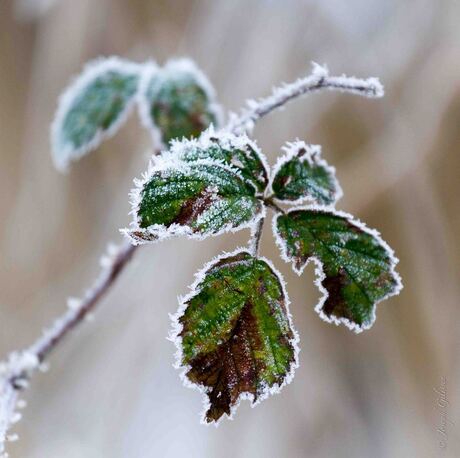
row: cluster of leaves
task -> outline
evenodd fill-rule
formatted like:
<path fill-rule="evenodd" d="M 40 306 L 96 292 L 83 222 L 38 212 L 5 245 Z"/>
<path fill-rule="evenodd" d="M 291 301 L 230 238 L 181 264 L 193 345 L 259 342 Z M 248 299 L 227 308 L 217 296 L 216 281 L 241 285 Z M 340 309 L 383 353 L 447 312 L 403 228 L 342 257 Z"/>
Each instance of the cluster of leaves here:
<path fill-rule="evenodd" d="M 131 193 L 134 221 L 123 233 L 136 245 L 180 235 L 200 239 L 250 227 L 253 241 L 259 238 L 268 207 L 274 211 L 272 229 L 283 259 L 292 264 L 293 269 L 299 276 L 310 261 L 316 263 L 317 283 L 322 295 L 315 311 L 327 322 L 344 325 L 358 333 L 374 323 L 376 304 L 401 290 L 400 278 L 394 269 L 398 260 L 379 234 L 351 216 L 334 208 L 342 193 L 333 169 L 321 156 L 321 148 L 299 141 L 288 143 L 275 166 L 270 170 L 264 155 L 256 143 L 245 134 L 234 134 L 229 128 L 215 129 L 218 113 L 211 88 L 204 76 L 188 61 L 173 61 L 160 70 L 152 63 L 141 65 L 111 59 L 91 65 L 62 98 L 53 130 L 56 163 L 63 167 L 97 145 L 102 138 L 114 133 L 133 103 L 138 103 L 144 125 L 151 129 L 155 139 L 170 144 L 160 155 L 154 155 L 148 169 Z M 290 381 L 297 363 L 297 335 L 292 325 L 284 281 L 271 262 L 259 256 L 256 242 L 247 248 L 223 254 L 208 264 L 198 273 L 190 294 L 182 299 L 174 324 L 173 336 L 179 350 L 178 365 L 184 369 L 184 380 L 205 392 L 207 405 L 204 421 L 217 423 L 224 414 L 230 417 L 241 399 L 248 398 L 255 404 Z"/>
<path fill-rule="evenodd" d="M 264 156 L 256 144 L 245 135 L 236 136 L 224 130 L 219 132 L 210 128 L 197 139 L 174 141 L 168 151 L 154 158 L 147 174 L 139 181 L 133 195 L 133 226 L 124 231 L 136 244 L 156 241 L 177 235 L 202 238 L 248 227 L 255 228 L 259 220 L 265 217 L 267 207 L 274 209 L 273 231 L 284 259 L 292 264 L 294 271 L 300 274 L 311 260 L 318 265 L 318 284 L 323 295 L 316 309 L 324 320 L 338 324 L 342 323 L 357 332 L 370 327 L 374 321 L 376 304 L 401 289 L 399 278 L 394 269 L 396 261 L 391 250 L 375 231 L 369 229 L 349 215 L 335 210 L 334 206 L 341 193 L 333 168 L 322 159 L 320 148 L 300 142 L 290 143 L 270 175 Z M 176 320 L 177 344 L 180 352 L 179 365 L 186 368 L 186 378 L 204 391 L 208 399 L 205 421 L 217 421 L 224 413 L 229 416 L 242 397 L 251 397 L 253 404 L 281 388 L 291 377 L 297 362 L 296 334 L 290 322 L 287 297 L 280 274 L 253 250 L 248 249 L 221 256 L 201 271 L 190 295 L 183 299 Z M 295 203 L 294 207 L 286 212 L 280 205 Z"/>
<path fill-rule="evenodd" d="M 150 61 L 143 64 L 134 63 L 115 57 L 91 61 L 60 98 L 57 113 L 51 129 L 51 139 L 54 163 L 58 169 L 64 171 L 68 169 L 70 164 L 100 145 L 103 140 L 112 137 L 127 119 L 134 106 L 137 104 L 142 123 L 150 131 L 156 145 L 166 146 L 171 139 L 197 136 L 211 124 L 218 125 L 220 121 L 220 109 L 214 101 L 215 97 L 213 89 L 205 76 L 190 59 L 170 60 L 162 69 Z"/>

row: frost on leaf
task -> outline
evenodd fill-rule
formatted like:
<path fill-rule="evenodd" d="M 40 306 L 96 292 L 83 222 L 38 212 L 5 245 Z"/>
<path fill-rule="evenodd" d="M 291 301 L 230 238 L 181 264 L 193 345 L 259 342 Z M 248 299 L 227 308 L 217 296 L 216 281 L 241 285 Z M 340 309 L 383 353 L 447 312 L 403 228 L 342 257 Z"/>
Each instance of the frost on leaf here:
<path fill-rule="evenodd" d="M 274 223 L 274 230 L 285 260 L 292 263 L 295 270 L 299 275 L 310 260 L 315 261 L 319 269 L 318 285 L 324 295 L 316 309 L 322 318 L 329 322 L 346 324 L 349 328 L 359 332 L 370 327 L 374 323 L 376 304 L 389 296 L 397 294 L 402 287 L 399 276 L 394 270 L 397 260 L 393 257 L 393 252 L 375 231 L 370 230 L 347 214 L 330 211 L 325 208 L 307 208 L 305 209 L 294 209 L 286 214 L 279 215 Z"/>
<path fill-rule="evenodd" d="M 296 142 L 290 143 L 284 148 L 286 155 L 280 158 L 274 170 L 273 175 L 272 190 L 275 198 L 282 201 L 288 201 L 298 203 L 308 200 L 321 205 L 329 205 L 333 204 L 341 197 L 342 193 L 341 189 L 335 177 L 335 168 L 328 165 L 326 161 L 321 158 L 321 147 L 316 145 L 308 145 L 301 141 Z"/>
<path fill-rule="evenodd" d="M 60 99 L 55 120 L 52 127 L 51 137 L 54 162 L 57 168 L 63 170 L 67 169 L 71 161 L 75 161 L 99 145 L 102 140 L 113 135 L 126 118 L 135 101 L 140 77 L 140 66 L 117 58 L 99 59 L 89 64 L 81 75 L 73 82 Z"/>
<path fill-rule="evenodd" d="M 258 193 L 263 193 L 268 183 L 268 177 L 267 166 L 265 157 L 258 147 L 255 142 L 251 140 L 244 134 L 237 136 L 227 132 L 217 131 L 216 132 L 212 126 L 202 134 L 198 140 L 185 140 L 172 142 L 170 151 L 163 154 L 159 161 L 171 159 L 178 159 L 186 162 L 190 162 L 207 159 L 219 162 L 238 170 L 243 178 L 254 186 Z"/>
<path fill-rule="evenodd" d="M 207 395 L 207 407 L 204 420 L 208 423 L 216 422 L 225 414 L 230 417 L 241 399 L 250 398 L 253 405 L 279 389 L 291 379 L 297 360 L 297 335 L 291 326 L 287 298 L 280 276 L 265 260 L 253 257 L 247 252 L 241 251 L 220 258 L 209 265 L 200 274 L 193 292 L 183 302 L 177 318 L 178 345 L 180 356 L 179 364 L 186 369 L 185 378 Z"/>
<path fill-rule="evenodd" d="M 218 126 L 220 118 L 220 110 L 215 101 L 214 90 L 205 75 L 197 68 L 193 62 L 187 59 L 169 61 L 164 68 L 147 72 L 144 76 L 139 99 L 141 117 L 145 126 L 151 130 L 156 140 L 161 140 L 165 146 L 173 139 L 196 137 L 211 124 Z"/>
<path fill-rule="evenodd" d="M 264 213 L 264 207 L 261 201 L 255 197 L 255 188 L 243 179 L 237 170 L 216 162 L 199 160 L 191 163 L 179 161 L 164 162 L 157 167 L 153 167 L 143 183 L 139 183 L 140 188 L 134 191 L 133 199 L 135 219 L 134 227 L 123 231 L 136 243 L 159 240 L 175 235 L 185 235 L 200 238 L 210 235 L 216 235 L 228 230 L 236 230 L 252 226 Z"/>

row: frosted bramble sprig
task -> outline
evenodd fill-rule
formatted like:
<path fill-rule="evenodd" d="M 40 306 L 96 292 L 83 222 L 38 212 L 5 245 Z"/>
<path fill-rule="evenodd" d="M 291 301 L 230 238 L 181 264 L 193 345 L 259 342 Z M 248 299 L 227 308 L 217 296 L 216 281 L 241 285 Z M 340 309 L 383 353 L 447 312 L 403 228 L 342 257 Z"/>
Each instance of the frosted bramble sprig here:
<path fill-rule="evenodd" d="M 96 148 L 105 139 L 114 135 L 137 105 L 142 123 L 151 133 L 156 150 L 144 175 L 136 181 L 131 196 L 133 222 L 123 232 L 129 241 L 119 246 L 110 246 L 101 261 L 101 274 L 82 298 L 69 300 L 67 311 L 26 350 L 12 353 L 0 370 L 0 453 L 9 437 L 8 430 L 17 419 L 19 396 L 37 370 L 43 367 L 49 355 L 75 327 L 89 318 L 100 300 L 112 286 L 140 245 L 178 236 L 202 239 L 248 228 L 251 234 L 248 246 L 216 257 L 199 272 L 189 294 L 183 297 L 173 321 L 171 336 L 177 347 L 177 366 L 181 368 L 184 382 L 204 393 L 205 405 L 204 422 L 216 424 L 225 416 L 232 417 L 241 399 L 248 399 L 255 405 L 291 381 L 297 364 L 298 338 L 290 313 L 286 284 L 272 262 L 259 254 L 261 235 L 269 209 L 274 215 L 272 228 L 283 259 L 300 275 L 309 261 L 316 264 L 316 284 L 323 295 L 315 309 L 325 321 L 346 326 L 357 333 L 369 328 L 374 323 L 376 303 L 399 292 L 402 286 L 395 268 L 397 261 L 391 249 L 378 234 L 350 215 L 336 210 L 335 206 L 342 193 L 333 169 L 321 156 L 321 148 L 298 140 L 287 144 L 276 164 L 271 170 L 262 151 L 248 134 L 260 119 L 294 99 L 322 89 L 336 90 L 374 98 L 383 97 L 383 88 L 378 80 L 330 76 L 326 68 L 315 64 L 310 75 L 275 89 L 269 97 L 251 102 L 238 114 L 231 114 L 225 125 L 211 85 L 204 74 L 189 59 L 172 60 L 161 68 L 153 62 L 139 64 L 113 57 L 92 62 L 61 96 L 51 133 L 54 163 L 59 170 L 68 170 L 71 164 Z"/>

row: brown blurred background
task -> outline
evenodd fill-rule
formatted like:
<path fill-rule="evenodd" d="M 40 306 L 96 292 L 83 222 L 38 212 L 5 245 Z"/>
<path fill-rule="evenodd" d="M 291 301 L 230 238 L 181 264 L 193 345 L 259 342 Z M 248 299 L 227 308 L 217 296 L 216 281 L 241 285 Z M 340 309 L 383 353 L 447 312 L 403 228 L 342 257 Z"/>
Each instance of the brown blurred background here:
<path fill-rule="evenodd" d="M 268 94 L 273 85 L 305 74 L 311 60 L 328 64 L 332 73 L 380 77 L 386 88 L 386 98 L 376 101 L 335 93 L 318 94 L 297 102 L 261 122 L 253 134 L 273 164 L 284 142 L 298 138 L 323 145 L 323 156 L 336 166 L 345 195 L 338 205 L 379 230 L 401 259 L 398 268 L 406 285 L 401 295 L 379 305 L 375 327 L 360 335 L 322 322 L 313 310 L 319 295 L 311 267 L 299 279 L 279 257 L 269 232 L 263 237 L 262 254 L 271 258 L 287 278 L 295 324 L 301 336 L 300 367 L 292 384 L 254 409 L 242 402 L 234 421 L 223 421 L 218 429 L 200 425 L 201 395 L 183 387 L 173 363 L 174 346 L 165 339 L 170 329 L 168 314 L 176 311 L 178 294 L 185 294 L 195 271 L 214 255 L 246 242 L 248 232 L 197 242 L 178 239 L 143 248 L 96 313 L 95 321 L 84 326 L 52 356 L 50 372 L 35 377 L 22 422 L 16 427 L 21 441 L 9 446 L 12 457 L 40 458 L 147 457 L 322 457 L 460 457 L 459 285 L 460 97 L 460 3 L 456 0 L 323 0 L 319 1 L 297 0 L 0 0 L 0 350 L 2 357 L 11 350 L 27 346 L 64 306 L 68 295 L 80 295 L 97 272 L 99 258 L 108 241 L 120 241 L 118 230 L 130 221 L 128 195 L 134 177 L 144 171 L 148 158 L 149 138 L 134 115 L 119 134 L 62 176 L 53 169 L 49 144 L 49 128 L 60 92 L 88 59 L 115 54 L 138 61 L 153 57 L 161 64 L 170 56 L 192 56 L 210 77 L 225 108 L 237 110 L 247 98 Z M 448 449 L 440 448 L 442 413 L 435 390 L 447 379 Z"/>

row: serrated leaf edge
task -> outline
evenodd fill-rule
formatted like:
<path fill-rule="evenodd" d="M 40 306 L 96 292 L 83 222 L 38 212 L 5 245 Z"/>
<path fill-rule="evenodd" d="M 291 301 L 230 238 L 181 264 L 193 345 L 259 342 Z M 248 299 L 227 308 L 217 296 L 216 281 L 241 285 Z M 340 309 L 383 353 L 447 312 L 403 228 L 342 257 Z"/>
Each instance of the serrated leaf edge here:
<path fill-rule="evenodd" d="M 305 149 L 306 153 L 303 157 L 299 158 L 300 162 L 306 161 L 312 166 L 314 165 L 324 167 L 331 176 L 332 176 L 335 190 L 333 202 L 325 207 L 332 208 L 343 196 L 343 191 L 336 177 L 336 168 L 328 163 L 321 157 L 322 149 L 321 145 L 306 144 L 308 143 L 297 139 L 293 142 L 288 142 L 282 148 L 285 154 L 279 157 L 271 172 L 268 188 L 270 194 L 273 194 L 273 198 L 275 202 L 293 205 L 299 205 L 307 203 L 315 203 L 315 199 L 310 196 L 305 196 L 294 200 L 280 199 L 275 196 L 273 189 L 273 183 L 282 166 L 293 159 L 297 157 L 299 149 Z M 313 156 L 315 156 L 315 160 L 313 160 Z"/>
<path fill-rule="evenodd" d="M 273 386 L 258 396 L 257 400 L 254 402 L 254 395 L 247 393 L 240 395 L 236 404 L 230 408 L 230 416 L 223 415 L 216 421 L 210 423 L 206 422 L 206 412 L 210 406 L 206 387 L 195 384 L 187 379 L 186 374 L 191 368 L 190 364 L 183 367 L 182 362 L 183 357 L 181 332 L 183 327 L 179 320 L 184 313 L 187 307 L 187 302 L 200 292 L 199 285 L 205 278 L 207 273 L 212 267 L 223 259 L 235 256 L 242 253 L 246 253 L 253 257 L 255 257 L 245 248 L 238 247 L 234 252 L 224 252 L 217 256 L 207 263 L 196 273 L 194 282 L 189 286 L 190 292 L 183 296 L 178 296 L 179 308 L 175 314 L 169 314 L 171 322 L 171 330 L 168 339 L 176 345 L 175 361 L 173 365 L 176 369 L 180 370 L 180 378 L 184 386 L 200 392 L 203 396 L 203 408 L 200 414 L 200 422 L 208 426 L 212 423 L 217 428 L 224 417 L 232 421 L 237 410 L 242 400 L 250 400 L 252 408 L 256 407 L 259 403 L 271 396 L 280 392 L 284 386 L 290 384 L 294 377 L 295 371 L 299 366 L 299 360 L 298 356 L 300 351 L 299 342 L 299 336 L 293 324 L 292 316 L 289 308 L 290 302 L 286 287 L 286 283 L 283 276 L 275 267 L 272 261 L 264 257 L 257 256 L 257 259 L 266 262 L 272 271 L 279 279 L 285 302 L 286 313 L 289 325 L 294 337 L 289 342 L 292 346 L 294 350 L 294 359 L 291 364 L 282 384 Z"/>
<path fill-rule="evenodd" d="M 125 122 L 131 113 L 136 103 L 138 88 L 136 93 L 126 105 L 124 109 L 119 115 L 117 120 L 111 125 L 109 129 L 98 129 L 93 139 L 83 146 L 76 149 L 69 145 L 62 147 L 58 144 L 58 136 L 64 120 L 77 95 L 83 90 L 95 79 L 106 71 L 115 70 L 125 72 L 130 74 L 135 73 L 141 74 L 142 70 L 144 64 L 139 64 L 114 56 L 109 57 L 100 57 L 89 62 L 85 65 L 83 71 L 74 77 L 58 99 L 56 114 L 52 122 L 50 132 L 52 156 L 55 167 L 59 172 L 67 172 L 71 163 L 77 161 L 87 154 L 95 149 L 104 141 L 112 137 Z"/>
<path fill-rule="evenodd" d="M 182 155 L 187 149 L 196 148 L 207 149 L 215 145 L 215 140 L 217 140 L 220 147 L 224 149 L 233 149 L 245 150 L 248 146 L 254 150 L 265 171 L 268 178 L 270 169 L 267 158 L 257 144 L 255 140 L 251 139 L 245 134 L 236 135 L 224 129 L 217 129 L 212 123 L 198 138 L 188 139 L 185 138 L 172 140 L 168 150 L 163 151 L 160 155 L 156 155 L 152 157 L 153 163 L 157 165 L 174 160 Z"/>
<path fill-rule="evenodd" d="M 173 168 L 179 171 L 187 169 L 194 165 L 204 165 L 217 166 L 230 172 L 238 176 L 242 181 L 247 182 L 242 176 L 240 170 L 221 161 L 211 160 L 199 160 L 192 163 L 183 161 L 172 155 L 159 161 L 157 156 L 153 155 L 149 163 L 147 171 L 143 174 L 141 178 L 133 180 L 135 186 L 130 192 L 131 214 L 133 218 L 130 227 L 120 229 L 121 233 L 130 240 L 133 245 L 139 245 L 149 243 L 155 243 L 170 238 L 178 236 L 185 236 L 190 239 L 203 240 L 210 236 L 218 236 L 228 232 L 234 233 L 246 228 L 253 229 L 260 219 L 266 217 L 266 207 L 260 199 L 261 209 L 251 220 L 236 227 L 232 227 L 229 223 L 217 232 L 213 233 L 201 234 L 192 230 L 189 226 L 174 224 L 168 226 L 160 224 L 154 224 L 146 228 L 142 228 L 139 224 L 138 213 L 142 198 L 141 194 L 144 187 L 156 172 L 163 171 L 169 168 Z M 190 142 L 190 140 L 185 140 L 185 142 Z M 258 198 L 255 194 L 254 198 Z"/>
<path fill-rule="evenodd" d="M 289 257 L 287 253 L 287 248 L 277 229 L 277 220 L 283 214 L 277 214 L 272 220 L 272 230 L 276 244 L 279 248 L 281 257 L 285 262 L 290 264 L 294 272 L 300 276 L 311 261 L 315 264 L 315 284 L 322 295 L 314 308 L 315 311 L 325 322 L 337 325 L 343 324 L 349 329 L 357 334 L 372 327 L 376 319 L 376 313 L 377 305 L 390 297 L 398 295 L 403 287 L 401 278 L 395 268 L 400 261 L 395 255 L 394 251 L 382 238 L 379 232 L 375 229 L 371 229 L 364 223 L 350 214 L 345 212 L 336 210 L 328 206 L 314 205 L 303 206 L 295 207 L 286 212 L 287 215 L 292 212 L 303 211 L 320 211 L 330 213 L 346 219 L 350 223 L 354 225 L 364 232 L 374 237 L 387 253 L 390 261 L 390 272 L 396 281 L 395 288 L 380 299 L 373 303 L 372 313 L 372 317 L 369 323 L 361 326 L 345 318 L 338 318 L 334 316 L 329 317 L 323 313 L 322 308 L 329 295 L 328 291 L 322 286 L 322 282 L 326 277 L 321 260 L 315 256 L 310 257 L 299 269 L 296 267 L 294 259 Z"/>
<path fill-rule="evenodd" d="M 150 114 L 150 104 L 145 96 L 150 84 L 152 77 L 159 72 L 182 72 L 192 74 L 197 84 L 205 93 L 209 102 L 209 109 L 213 114 L 217 121 L 217 125 L 222 125 L 223 121 L 223 110 L 221 106 L 217 101 L 216 92 L 210 81 L 204 73 L 198 67 L 194 61 L 188 58 L 177 58 L 168 60 L 162 69 L 155 65 L 147 65 L 141 77 L 140 89 L 137 95 L 138 114 L 142 124 L 150 133 L 154 145 L 161 149 L 169 146 L 163 142 L 161 131 L 152 118 Z"/>

